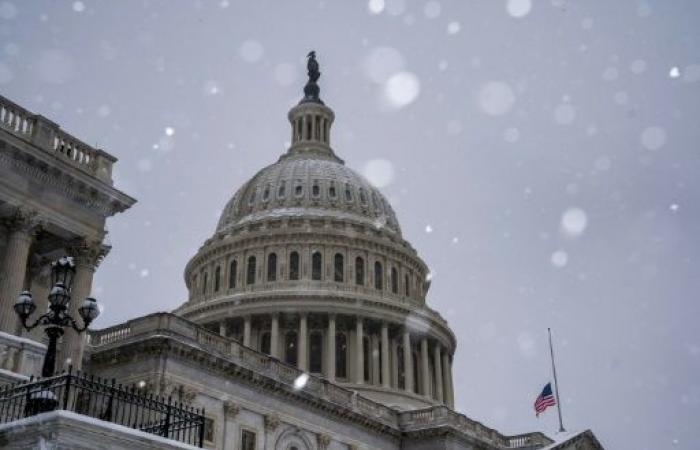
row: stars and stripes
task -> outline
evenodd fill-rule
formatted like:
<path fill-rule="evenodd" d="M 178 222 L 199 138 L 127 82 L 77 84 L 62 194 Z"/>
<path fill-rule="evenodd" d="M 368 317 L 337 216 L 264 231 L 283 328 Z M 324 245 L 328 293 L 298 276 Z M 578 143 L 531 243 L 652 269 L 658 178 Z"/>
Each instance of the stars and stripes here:
<path fill-rule="evenodd" d="M 552 391 L 551 383 L 547 383 L 544 387 L 541 393 L 537 398 L 534 404 L 534 408 L 537 416 L 541 413 L 545 411 L 547 407 L 556 405 L 556 401 Z"/>

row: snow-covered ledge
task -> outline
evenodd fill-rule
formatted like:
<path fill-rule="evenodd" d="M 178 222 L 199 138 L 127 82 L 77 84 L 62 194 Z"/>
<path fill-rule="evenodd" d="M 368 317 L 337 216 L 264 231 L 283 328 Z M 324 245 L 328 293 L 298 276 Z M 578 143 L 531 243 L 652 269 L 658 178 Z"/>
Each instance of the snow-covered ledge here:
<path fill-rule="evenodd" d="M 46 351 L 45 345 L 30 339 L 17 336 L 0 331 L 0 385 L 27 379 L 31 375 L 37 376 L 40 375 L 44 355 Z"/>
<path fill-rule="evenodd" d="M 121 450 L 145 450 L 150 449 L 171 450 L 180 449 L 193 450 L 199 448 L 172 440 L 119 425 L 64 410 L 58 410 L 0 425 L 0 448 L 7 450 L 32 449 L 63 449 L 86 450 L 104 449 Z"/>

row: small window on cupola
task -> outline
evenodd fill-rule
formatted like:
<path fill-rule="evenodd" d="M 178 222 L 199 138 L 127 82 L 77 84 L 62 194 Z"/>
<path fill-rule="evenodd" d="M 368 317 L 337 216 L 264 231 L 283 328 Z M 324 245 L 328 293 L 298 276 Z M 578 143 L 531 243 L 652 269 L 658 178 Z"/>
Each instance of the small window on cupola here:
<path fill-rule="evenodd" d="M 365 193 L 363 189 L 361 187 L 359 193 L 361 203 L 364 205 L 367 205 L 367 198 Z"/>
<path fill-rule="evenodd" d="M 336 189 L 335 185 L 333 181 L 330 182 L 329 191 L 329 196 L 331 199 L 335 199 L 336 197 Z"/>
<path fill-rule="evenodd" d="M 296 185 L 294 189 L 294 195 L 297 197 L 301 197 L 303 194 L 303 185 L 301 180 L 298 180 Z"/>
<path fill-rule="evenodd" d="M 317 198 L 318 197 L 320 196 L 320 188 L 318 180 L 315 180 L 313 185 L 312 188 L 312 196 Z"/>
<path fill-rule="evenodd" d="M 346 201 L 351 202 L 352 200 L 352 193 L 351 188 L 349 184 L 346 184 L 345 189 L 345 199 Z"/>
<path fill-rule="evenodd" d="M 279 186 L 277 195 L 280 199 L 285 197 L 286 193 L 286 186 L 285 181 L 281 181 Z"/>
<path fill-rule="evenodd" d="M 263 201 L 267 201 L 269 200 L 270 192 L 270 187 L 271 186 L 267 185 L 264 190 L 263 195 Z"/>

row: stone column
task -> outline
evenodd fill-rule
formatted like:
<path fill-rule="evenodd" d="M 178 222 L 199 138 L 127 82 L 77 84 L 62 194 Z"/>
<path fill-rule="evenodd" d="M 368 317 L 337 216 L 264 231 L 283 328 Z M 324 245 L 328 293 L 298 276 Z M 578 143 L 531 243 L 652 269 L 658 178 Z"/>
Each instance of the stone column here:
<path fill-rule="evenodd" d="M 243 344 L 244 346 L 249 347 L 250 347 L 251 342 L 251 316 L 247 314 L 244 318 Z"/>
<path fill-rule="evenodd" d="M 329 314 L 328 319 L 327 346 L 326 375 L 327 379 L 332 382 L 335 380 L 335 371 L 336 367 L 335 363 L 336 357 L 336 316 L 333 314 Z"/>
<path fill-rule="evenodd" d="M 405 390 L 412 393 L 414 389 L 412 351 L 410 336 L 408 329 L 404 329 L 403 338 L 403 352 L 404 370 Z"/>
<path fill-rule="evenodd" d="M 443 376 L 444 394 L 445 402 L 449 407 L 454 408 L 454 393 L 452 383 L 452 369 L 450 361 L 448 352 L 446 351 L 442 354 L 443 365 Z"/>
<path fill-rule="evenodd" d="M 381 363 L 382 385 L 385 389 L 390 387 L 389 357 L 389 346 L 388 329 L 388 325 L 386 322 L 382 322 L 381 327 Z"/>
<path fill-rule="evenodd" d="M 38 222 L 36 216 L 36 212 L 22 209 L 17 209 L 5 224 L 9 231 L 4 258 L 0 272 L 0 331 L 16 335 L 20 329 L 20 325 L 18 317 L 14 311 L 14 304 L 21 291 L 23 290 L 30 248 L 35 234 L 38 229 Z"/>
<path fill-rule="evenodd" d="M 49 261 L 42 258 L 37 258 L 31 265 L 31 290 L 36 307 L 35 318 L 46 313 L 49 305 L 48 296 L 51 288 L 50 281 L 51 267 Z M 38 342 L 44 342 L 47 338 L 43 326 L 39 326 L 28 332 L 25 331 L 30 338 Z"/>
<path fill-rule="evenodd" d="M 279 341 L 279 314 L 273 312 L 271 319 L 270 349 L 270 355 L 276 358 L 279 358 L 279 353 L 278 349 Z"/>
<path fill-rule="evenodd" d="M 364 368 L 363 327 L 363 321 L 361 317 L 356 317 L 356 359 L 355 370 L 356 380 L 355 380 L 357 384 L 364 384 Z"/>
<path fill-rule="evenodd" d="M 426 337 L 421 338 L 421 364 L 422 386 L 422 395 L 429 397 L 430 395 L 430 383 L 429 362 L 428 345 L 428 341 Z"/>
<path fill-rule="evenodd" d="M 443 387 L 443 381 L 441 359 L 441 345 L 438 343 L 436 343 L 434 349 L 434 359 L 435 375 L 434 373 L 435 381 L 435 391 L 434 395 L 435 399 L 440 402 L 444 402 Z"/>
<path fill-rule="evenodd" d="M 380 362 L 379 337 L 375 334 L 370 334 L 371 349 L 371 359 L 372 363 L 371 368 L 371 384 L 376 385 L 380 385 Z"/>
<path fill-rule="evenodd" d="M 82 325 L 78 310 L 85 298 L 90 296 L 94 273 L 98 266 L 109 250 L 109 247 L 103 245 L 101 241 L 93 240 L 82 240 L 71 243 L 67 248 L 70 255 L 72 255 L 75 266 L 75 273 L 71 290 L 71 299 L 68 307 L 69 313 L 78 323 Z M 57 360 L 57 370 L 66 369 L 72 364 L 74 370 L 80 370 L 82 366 L 82 360 L 86 334 L 77 332 L 70 328 L 65 328 L 62 350 L 60 356 Z"/>
<path fill-rule="evenodd" d="M 220 336 L 225 337 L 226 337 L 227 331 L 226 320 L 221 320 L 223 321 L 219 322 L 219 332 Z"/>
<path fill-rule="evenodd" d="M 308 357 L 307 353 L 308 345 L 308 338 L 307 313 L 301 313 L 299 320 L 298 347 L 298 368 L 304 371 L 308 371 Z"/>

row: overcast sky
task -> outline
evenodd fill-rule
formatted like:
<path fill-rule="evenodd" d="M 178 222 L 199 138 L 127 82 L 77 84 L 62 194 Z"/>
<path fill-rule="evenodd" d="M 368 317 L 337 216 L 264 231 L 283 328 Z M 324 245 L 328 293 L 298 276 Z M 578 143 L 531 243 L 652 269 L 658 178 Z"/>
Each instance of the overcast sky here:
<path fill-rule="evenodd" d="M 554 435 L 557 429 L 554 409 L 536 420 L 531 404 L 551 375 L 545 329 L 554 328 L 565 426 L 576 431 L 591 427 L 608 449 L 698 449 L 700 418 L 700 285 L 697 262 L 700 251 L 700 157 L 700 1 L 591 0 L 329 1 L 0 1 L 0 93 L 31 110 L 51 118 L 72 134 L 117 156 L 116 186 L 140 201 L 133 209 L 108 221 L 113 249 L 98 271 L 94 290 L 105 309 L 96 326 L 107 326 L 150 312 L 173 309 L 187 298 L 182 275 L 186 262 L 213 232 L 221 210 L 236 189 L 262 167 L 275 161 L 289 143 L 288 109 L 301 97 L 306 52 L 315 48 L 321 67 L 321 96 L 337 115 L 332 137 L 336 154 L 382 189 L 396 209 L 405 235 L 434 273 L 428 302 L 448 319 L 459 340 L 455 366 L 458 410 L 507 434 L 538 430 Z"/>

